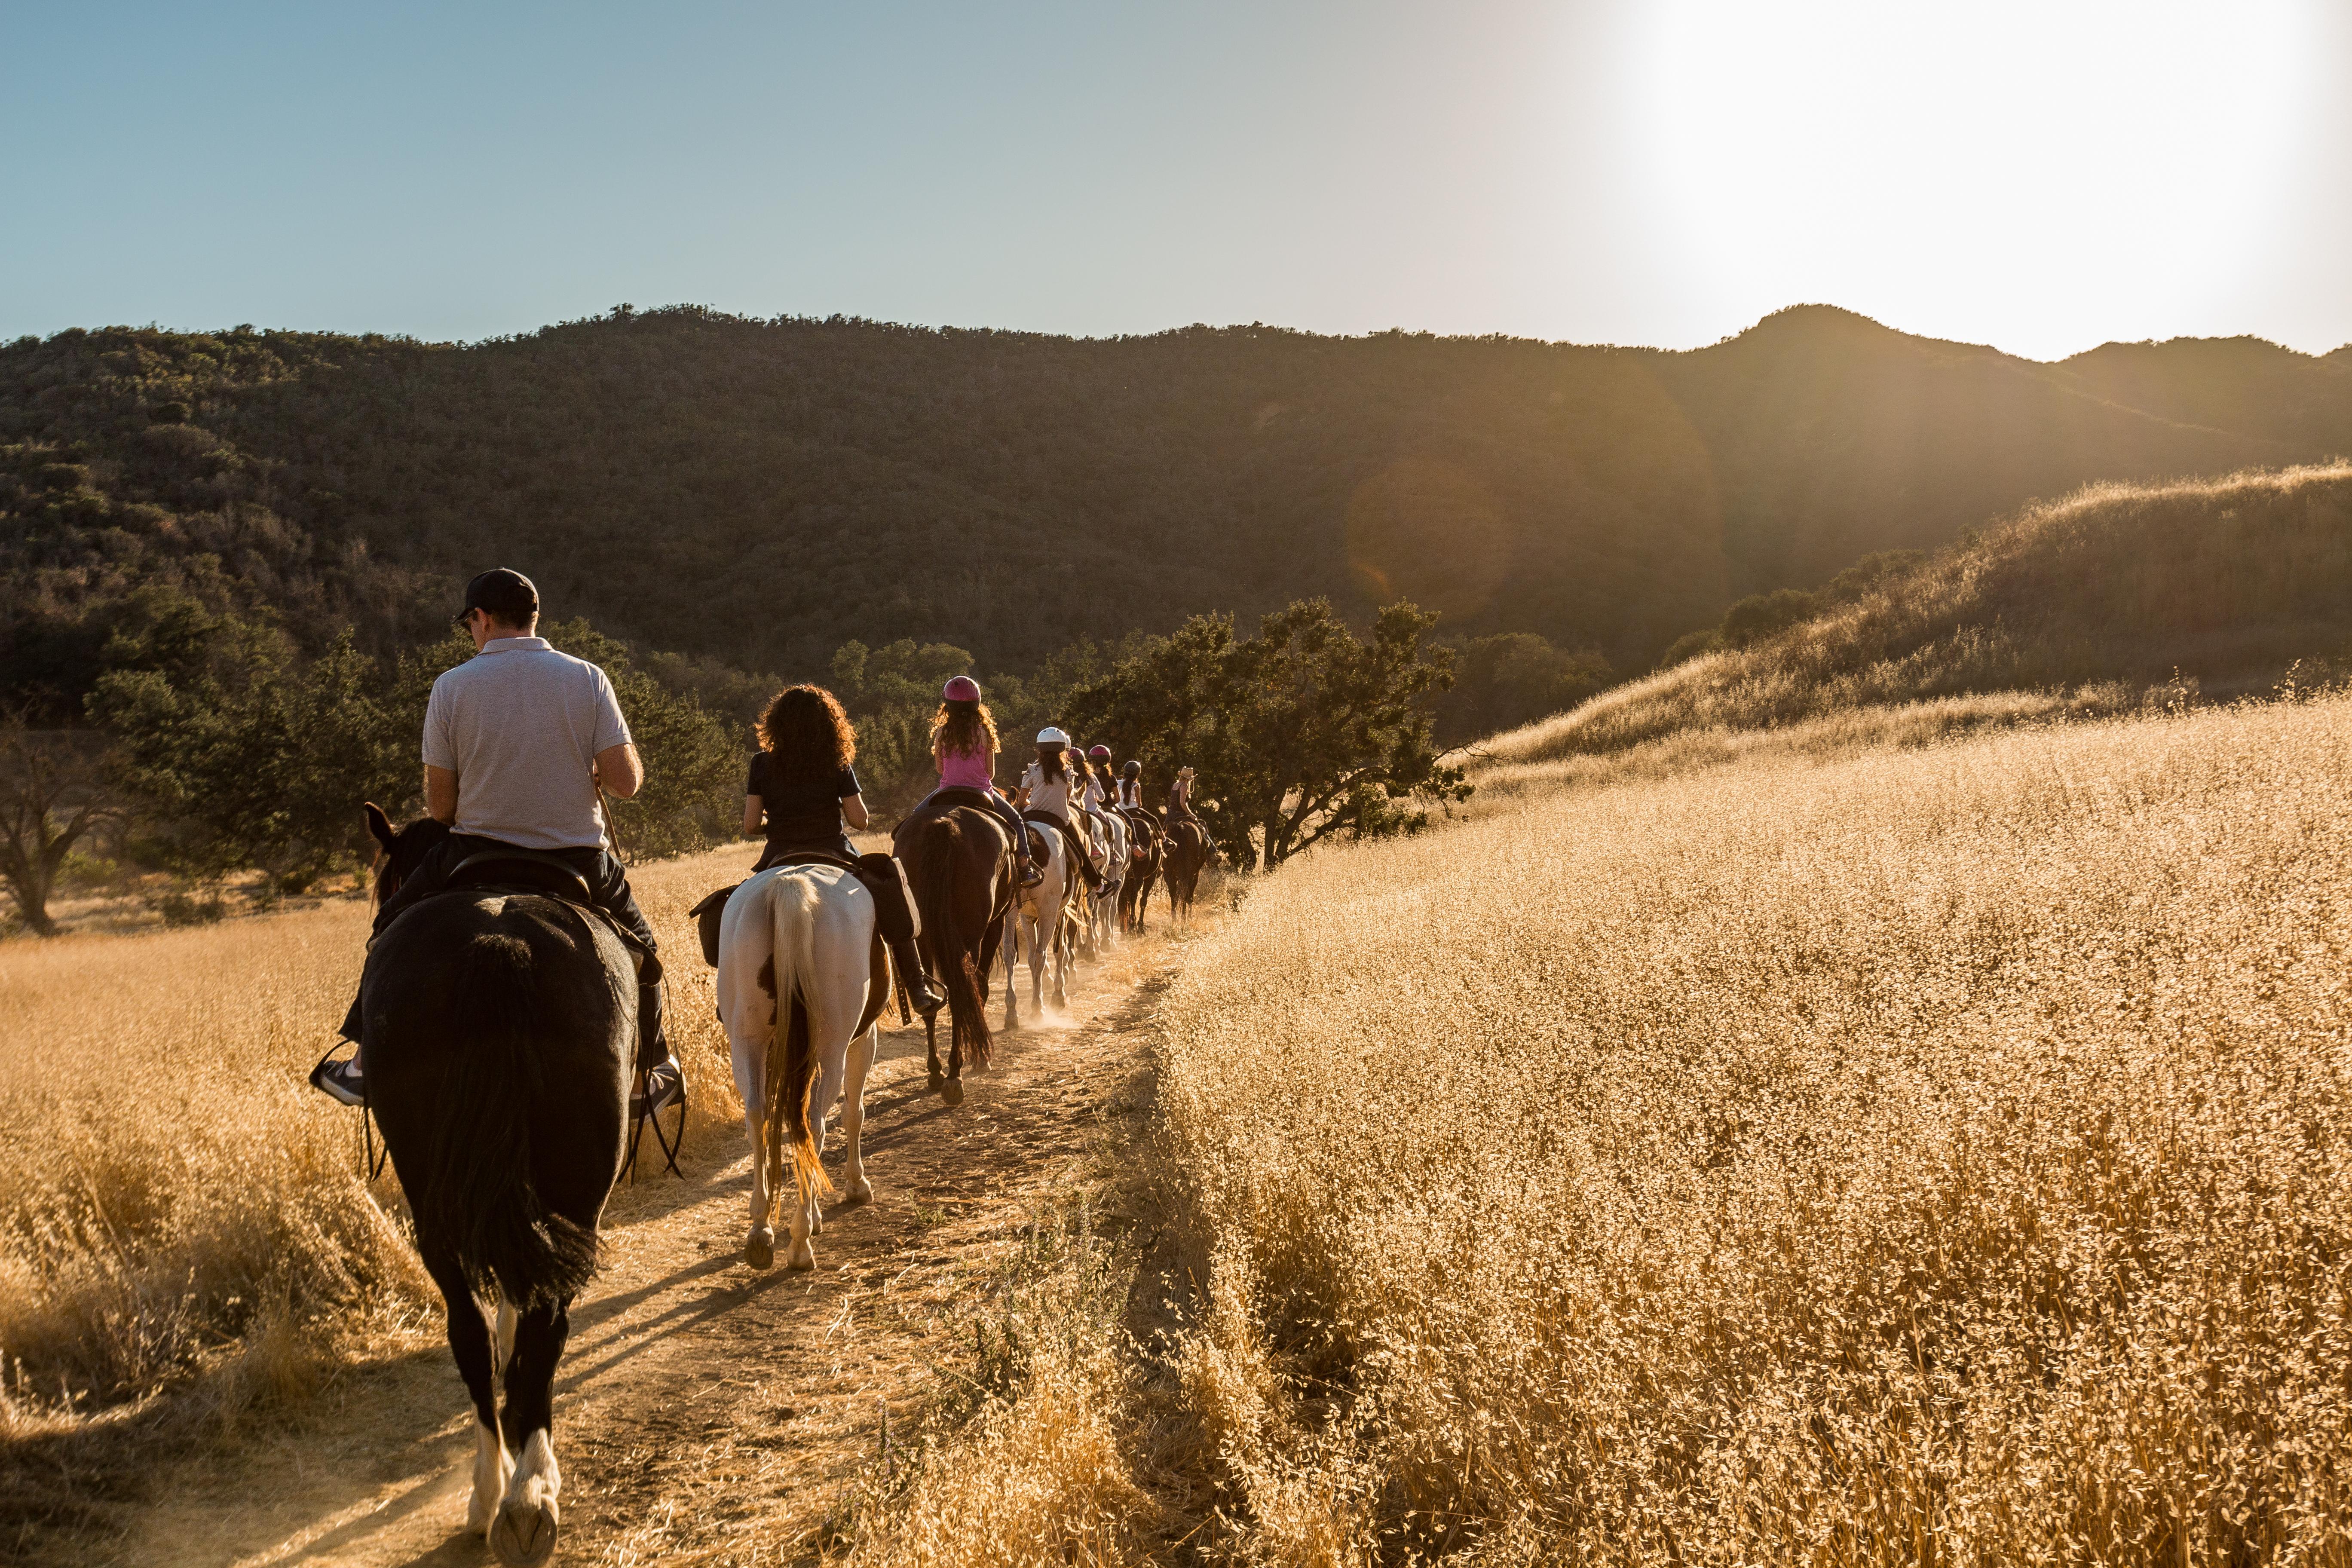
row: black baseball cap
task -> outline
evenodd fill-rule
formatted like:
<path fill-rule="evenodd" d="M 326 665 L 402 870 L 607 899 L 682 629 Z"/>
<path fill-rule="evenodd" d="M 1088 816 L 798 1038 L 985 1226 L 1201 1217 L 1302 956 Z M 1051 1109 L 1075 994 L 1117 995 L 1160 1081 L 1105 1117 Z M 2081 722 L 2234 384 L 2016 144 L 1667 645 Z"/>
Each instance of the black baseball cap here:
<path fill-rule="evenodd" d="M 474 610 L 480 609 L 502 625 L 518 626 L 527 624 L 539 611 L 539 599 L 535 585 L 526 575 L 508 568 L 496 568 L 476 574 L 466 586 L 463 607 L 453 619 L 460 625 Z"/>

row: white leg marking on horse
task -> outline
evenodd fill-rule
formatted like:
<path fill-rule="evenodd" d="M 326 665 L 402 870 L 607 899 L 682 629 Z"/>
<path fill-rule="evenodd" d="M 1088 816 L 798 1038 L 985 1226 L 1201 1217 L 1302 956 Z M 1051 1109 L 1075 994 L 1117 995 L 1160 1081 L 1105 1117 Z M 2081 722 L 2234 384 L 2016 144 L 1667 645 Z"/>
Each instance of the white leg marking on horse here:
<path fill-rule="evenodd" d="M 477 1444 L 467 1525 L 468 1532 L 486 1535 L 504 1496 L 512 1465 L 496 1432 L 482 1424 L 478 1416 L 475 1426 Z"/>
<path fill-rule="evenodd" d="M 490 1532 L 490 1544 L 502 1563 L 534 1565 L 546 1563 L 552 1555 L 557 1537 L 561 1477 L 546 1428 L 533 1430 L 509 1479 L 505 1496 Z"/>
<path fill-rule="evenodd" d="M 842 1125 L 845 1139 L 845 1196 L 852 1203 L 870 1202 L 874 1190 L 866 1174 L 862 1158 L 863 1100 L 867 1077 L 879 1047 L 878 1023 L 852 1044 L 847 1054 L 846 1073 L 842 1109 Z"/>

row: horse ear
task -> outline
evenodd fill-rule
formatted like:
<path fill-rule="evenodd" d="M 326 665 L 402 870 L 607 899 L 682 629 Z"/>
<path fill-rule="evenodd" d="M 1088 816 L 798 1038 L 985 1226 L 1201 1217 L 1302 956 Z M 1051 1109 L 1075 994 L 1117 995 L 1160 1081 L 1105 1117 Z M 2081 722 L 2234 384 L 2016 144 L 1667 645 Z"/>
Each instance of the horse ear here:
<path fill-rule="evenodd" d="M 365 804 L 364 809 L 370 833 L 383 847 L 388 854 L 396 847 L 397 835 L 385 813 L 373 802 Z"/>

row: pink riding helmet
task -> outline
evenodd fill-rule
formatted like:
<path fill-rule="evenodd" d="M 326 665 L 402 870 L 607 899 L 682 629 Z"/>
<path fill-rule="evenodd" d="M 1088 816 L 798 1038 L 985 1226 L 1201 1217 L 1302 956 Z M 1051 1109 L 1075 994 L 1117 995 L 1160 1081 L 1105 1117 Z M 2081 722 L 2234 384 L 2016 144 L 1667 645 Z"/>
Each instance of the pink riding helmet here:
<path fill-rule="evenodd" d="M 1112 752 L 1107 745 L 1097 744 L 1088 750 L 1087 755 L 1090 761 L 1108 763 L 1112 759 Z"/>
<path fill-rule="evenodd" d="M 982 697 L 982 691 L 976 681 L 966 676 L 960 676 L 950 679 L 945 685 L 942 693 L 943 700 L 950 702 L 978 702 Z"/>

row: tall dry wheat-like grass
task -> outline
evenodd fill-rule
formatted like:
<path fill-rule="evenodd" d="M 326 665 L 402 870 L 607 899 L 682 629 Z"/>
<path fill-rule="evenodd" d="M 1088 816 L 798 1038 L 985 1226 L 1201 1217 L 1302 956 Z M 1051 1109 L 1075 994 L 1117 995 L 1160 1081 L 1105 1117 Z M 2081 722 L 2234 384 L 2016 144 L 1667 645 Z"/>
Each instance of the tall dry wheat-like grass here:
<path fill-rule="evenodd" d="M 2027 730 L 1818 766 L 1767 755 L 1688 776 L 1522 798 L 1499 815 L 1415 840 L 1332 850 L 1288 865 L 1198 949 L 1166 1005 L 1162 1131 L 1207 1274 L 1199 1324 L 1180 1367 L 1184 1398 L 1223 1476 L 1242 1558 L 1334 1563 L 1417 1548 L 1491 1561 L 1872 1563 L 2343 1562 L 2352 1558 L 2352 700 Z"/>
<path fill-rule="evenodd" d="M 0 947 L 0 1430 L 26 1431 L 89 1416 L 206 1372 L 257 1363 L 262 1379 L 230 1377 L 232 1404 L 257 1393 L 299 1394 L 320 1366 L 365 1352 L 385 1326 L 425 1321 L 438 1303 L 399 1226 L 362 1179 L 358 1116 L 309 1089 L 302 1077 L 333 1037 L 362 965 L 370 911 L 356 900 L 298 913 L 158 934 L 15 941 Z M 632 879 L 670 959 L 671 1029 L 704 1124 L 738 1116 L 705 968 L 684 911 L 705 889 L 738 878 L 750 852 L 735 849 L 642 868 Z"/>

